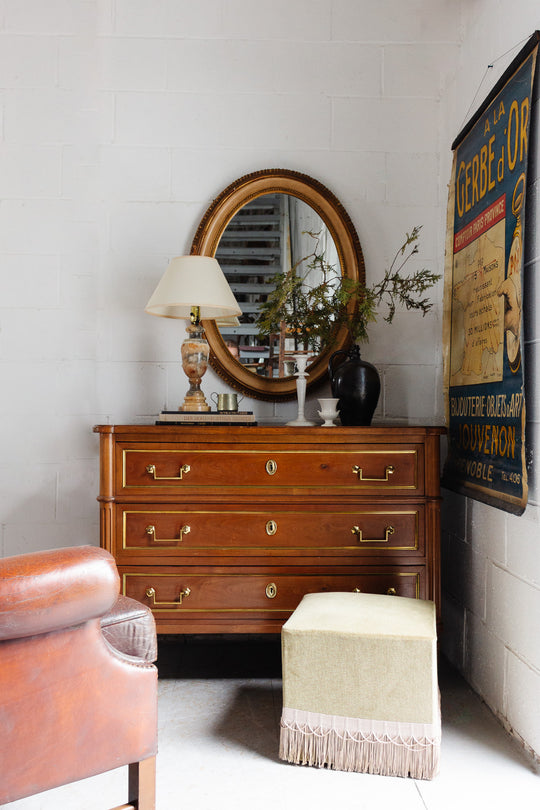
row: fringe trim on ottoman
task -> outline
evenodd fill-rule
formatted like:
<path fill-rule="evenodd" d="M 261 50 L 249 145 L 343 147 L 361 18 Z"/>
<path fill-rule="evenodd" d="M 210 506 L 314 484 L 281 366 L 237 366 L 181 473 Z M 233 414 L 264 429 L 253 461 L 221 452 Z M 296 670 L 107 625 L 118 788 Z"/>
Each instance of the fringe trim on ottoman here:
<path fill-rule="evenodd" d="M 284 708 L 281 720 L 279 757 L 293 763 L 321 767 L 326 766 L 337 770 L 363 772 L 380 775 L 410 777 L 417 779 L 431 779 L 439 772 L 440 754 L 440 724 L 423 724 L 365 720 L 327 715 Z"/>

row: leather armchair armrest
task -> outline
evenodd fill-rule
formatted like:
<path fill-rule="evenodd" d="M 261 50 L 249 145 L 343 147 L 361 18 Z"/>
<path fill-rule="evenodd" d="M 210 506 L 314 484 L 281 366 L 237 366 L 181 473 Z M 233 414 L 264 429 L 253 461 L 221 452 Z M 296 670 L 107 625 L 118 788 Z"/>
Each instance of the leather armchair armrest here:
<path fill-rule="evenodd" d="M 74 626 L 101 616 L 111 608 L 119 594 L 119 578 L 114 559 L 106 550 L 92 546 L 77 547 L 33 553 L 0 559 L 0 640 L 26 637 Z"/>

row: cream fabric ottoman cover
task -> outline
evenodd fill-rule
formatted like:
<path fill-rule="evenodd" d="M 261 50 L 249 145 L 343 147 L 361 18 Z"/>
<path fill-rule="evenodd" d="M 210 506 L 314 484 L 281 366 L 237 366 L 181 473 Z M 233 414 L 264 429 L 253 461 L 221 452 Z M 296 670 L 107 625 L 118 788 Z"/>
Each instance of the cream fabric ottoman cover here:
<path fill-rule="evenodd" d="M 282 629 L 283 705 L 280 735 L 280 758 L 294 763 L 329 767 L 341 770 L 430 779 L 439 771 L 441 725 L 437 667 L 435 603 L 405 597 L 337 592 L 307 594 Z"/>

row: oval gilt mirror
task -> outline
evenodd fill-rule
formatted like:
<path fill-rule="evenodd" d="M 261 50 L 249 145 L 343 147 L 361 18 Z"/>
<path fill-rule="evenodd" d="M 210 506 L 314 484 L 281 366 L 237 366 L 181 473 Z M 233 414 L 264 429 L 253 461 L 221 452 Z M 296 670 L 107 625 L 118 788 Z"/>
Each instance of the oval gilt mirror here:
<path fill-rule="evenodd" d="M 193 241 L 191 253 L 217 257 L 243 313 L 238 319 L 203 322 L 210 349 L 210 362 L 215 372 L 232 387 L 253 398 L 278 401 L 293 398 L 297 392 L 294 365 L 289 358 L 295 349 L 293 338 L 286 334 L 260 335 L 258 320 L 260 306 L 273 288 L 272 280 L 275 275 L 286 271 L 318 250 L 334 273 L 356 280 L 365 281 L 363 254 L 356 231 L 346 211 L 334 195 L 322 184 L 306 175 L 289 170 L 271 169 L 248 174 L 224 189 L 209 207 L 202 220 Z M 350 341 L 347 328 L 341 327 L 332 339 L 308 365 L 308 387 L 320 382 L 327 370 L 328 360 L 332 352 L 346 347 Z"/>

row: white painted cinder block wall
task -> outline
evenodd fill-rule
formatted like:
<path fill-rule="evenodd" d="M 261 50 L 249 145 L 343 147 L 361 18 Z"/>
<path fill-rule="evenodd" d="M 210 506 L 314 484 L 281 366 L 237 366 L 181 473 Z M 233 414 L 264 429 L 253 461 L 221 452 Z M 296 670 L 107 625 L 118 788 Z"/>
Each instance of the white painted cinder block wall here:
<path fill-rule="evenodd" d="M 441 640 L 442 647 L 496 714 L 524 745 L 540 759 L 540 634 L 538 630 L 540 615 L 540 504 L 538 470 L 538 450 L 540 446 L 540 290 L 538 279 L 540 264 L 539 192 L 540 186 L 540 103 L 536 79 L 536 112 L 531 131 L 532 150 L 528 189 L 529 203 L 525 265 L 525 333 L 524 337 L 527 420 L 527 438 L 530 483 L 529 504 L 523 516 L 517 517 L 450 492 L 445 492 L 442 519 L 442 543 L 444 604 L 443 609 L 445 628 Z M 521 0 L 507 9 L 507 3 L 478 0 L 474 4 L 463 2 L 463 45 L 455 79 L 442 101 L 442 127 L 448 138 L 445 149 L 459 131 L 478 90 L 473 112 L 530 35 L 540 27 L 540 9 L 536 0 Z"/>
<path fill-rule="evenodd" d="M 219 191 L 246 172 L 277 166 L 304 171 L 327 185 L 347 207 L 362 241 L 369 279 L 380 277 L 407 230 L 423 224 L 419 266 L 442 271 L 444 192 L 438 179 L 447 175 L 448 156 L 440 157 L 439 115 L 441 95 L 458 60 L 459 18 L 445 0 L 415 2 L 416 13 L 399 0 L 380 5 L 344 0 L 277 0 L 267 4 L 241 0 L 0 0 L 1 207 L 0 240 L 2 267 L 0 362 L 2 371 L 1 550 L 4 555 L 40 548 L 97 541 L 98 441 L 91 428 L 96 423 L 151 422 L 164 405 L 175 408 L 187 389 L 178 358 L 184 323 L 150 317 L 142 310 L 171 256 L 188 252 L 200 218 Z M 443 417 L 441 390 L 441 284 L 433 292 L 434 310 L 425 318 L 401 312 L 390 330 L 377 325 L 364 355 L 379 366 L 385 384 L 378 417 L 440 423 Z M 297 406 L 252 402 L 259 417 L 292 418 Z M 209 371 L 203 386 L 208 393 L 224 386 Z"/>
<path fill-rule="evenodd" d="M 151 421 L 163 406 L 175 407 L 186 391 L 178 361 L 183 323 L 147 317 L 142 309 L 171 256 L 186 252 L 207 205 L 221 189 L 246 172 L 277 166 L 304 171 L 326 184 L 343 202 L 357 228 L 364 250 L 368 279 L 380 277 L 405 233 L 415 224 L 423 224 L 419 264 L 442 273 L 446 198 L 451 158 L 449 147 L 471 99 L 474 72 L 534 28 L 532 2 L 520 2 L 530 13 L 515 37 L 505 30 L 506 16 L 499 12 L 495 42 L 484 36 L 483 18 L 490 18 L 487 0 L 473 5 L 445 0 L 276 0 L 269 4 L 239 0 L 0 0 L 0 101 L 1 153 L 0 254 L 2 262 L 0 301 L 1 436 L 0 477 L 0 552 L 4 555 L 57 546 L 98 542 L 98 446 L 92 424 Z M 473 591 L 494 596 L 488 615 L 461 592 L 446 599 L 448 651 L 494 708 L 538 751 L 528 716 L 539 703 L 526 697 L 537 687 L 539 665 L 529 646 L 518 650 L 530 611 L 528 602 L 516 621 L 508 587 L 497 593 L 498 575 L 536 591 L 538 563 L 531 513 L 518 520 L 450 495 L 446 544 L 457 559 L 478 562 L 465 568 Z M 442 283 L 433 291 L 434 309 L 425 319 L 401 312 L 392 328 L 378 323 L 363 354 L 379 367 L 384 383 L 378 419 L 442 423 Z M 290 418 L 296 407 L 253 402 L 259 417 Z M 208 392 L 224 386 L 209 371 L 204 386 Z"/>

